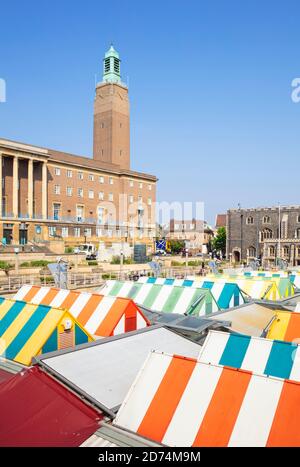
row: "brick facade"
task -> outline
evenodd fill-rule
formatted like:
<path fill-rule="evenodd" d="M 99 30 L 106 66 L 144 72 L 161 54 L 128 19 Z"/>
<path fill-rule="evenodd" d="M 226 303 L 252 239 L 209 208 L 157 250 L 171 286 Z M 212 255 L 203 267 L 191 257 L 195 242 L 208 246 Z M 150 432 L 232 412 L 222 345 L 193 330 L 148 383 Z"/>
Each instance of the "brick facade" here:
<path fill-rule="evenodd" d="M 136 238 L 151 244 L 155 235 L 155 210 L 157 178 L 153 175 L 136 172 L 130 168 L 130 142 L 129 127 L 130 123 L 128 89 L 123 83 L 104 81 L 96 85 L 94 112 L 94 122 L 93 159 L 53 150 L 7 140 L 0 138 L 0 165 L 2 184 L 2 204 L 0 204 L 0 236 L 10 243 L 41 241 L 59 237 L 64 239 L 67 244 L 79 243 L 85 240 L 97 242 L 103 239 L 115 240 Z"/>

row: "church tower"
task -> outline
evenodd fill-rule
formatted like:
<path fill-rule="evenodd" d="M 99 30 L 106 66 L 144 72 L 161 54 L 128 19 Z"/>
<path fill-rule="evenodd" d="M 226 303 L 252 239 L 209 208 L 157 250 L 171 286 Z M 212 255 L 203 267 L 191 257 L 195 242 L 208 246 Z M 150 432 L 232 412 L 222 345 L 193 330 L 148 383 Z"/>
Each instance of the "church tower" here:
<path fill-rule="evenodd" d="M 107 51 L 103 60 L 103 81 L 97 84 L 94 105 L 94 126 L 93 149 L 93 158 L 98 161 L 104 162 L 117 165 L 124 169 L 130 169 L 130 132 L 129 109 L 128 89 L 126 85 L 121 82 L 120 65 L 120 59 L 118 53 L 111 44 L 111 48 Z"/>

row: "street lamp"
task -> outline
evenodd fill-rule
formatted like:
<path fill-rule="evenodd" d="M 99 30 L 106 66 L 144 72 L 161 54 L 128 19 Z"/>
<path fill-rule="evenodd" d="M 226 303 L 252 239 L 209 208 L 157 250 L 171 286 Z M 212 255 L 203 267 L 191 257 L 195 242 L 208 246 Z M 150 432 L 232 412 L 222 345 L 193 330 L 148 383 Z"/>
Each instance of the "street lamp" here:
<path fill-rule="evenodd" d="M 120 251 L 120 280 L 124 279 L 123 278 L 123 268 L 124 252 L 122 248 Z"/>
<path fill-rule="evenodd" d="M 80 250 L 77 246 L 75 249 L 74 247 L 74 251 L 73 249 L 75 256 L 75 271 L 78 272 L 78 255 L 80 251 Z"/>
<path fill-rule="evenodd" d="M 16 256 L 15 257 L 15 271 L 18 276 L 19 273 L 19 260 L 18 256 L 20 249 L 19 251 L 19 247 L 14 247 L 14 252 Z"/>
<path fill-rule="evenodd" d="M 186 276 L 187 276 L 188 260 L 188 248 L 186 248 L 185 251 L 185 260 Z"/>

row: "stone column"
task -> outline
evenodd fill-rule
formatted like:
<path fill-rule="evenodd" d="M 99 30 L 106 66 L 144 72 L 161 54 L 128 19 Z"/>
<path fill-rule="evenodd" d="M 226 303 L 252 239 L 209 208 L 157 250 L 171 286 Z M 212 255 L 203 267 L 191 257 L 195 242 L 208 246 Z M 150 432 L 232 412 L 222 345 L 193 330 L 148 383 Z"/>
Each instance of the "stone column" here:
<path fill-rule="evenodd" d="M 28 215 L 29 219 L 32 219 L 33 215 L 33 159 L 29 159 L 28 162 Z"/>
<path fill-rule="evenodd" d="M 13 161 L 13 216 L 16 218 L 18 218 L 19 213 L 18 212 L 18 186 L 19 185 L 18 180 L 18 162 L 19 160 L 17 156 L 14 156 Z"/>
<path fill-rule="evenodd" d="M 3 191 L 2 176 L 3 178 L 2 169 L 2 163 L 3 157 L 2 159 L 2 154 L 0 151 L 0 181 L 1 187 L 0 194 L 1 192 L 0 201 L 0 218 L 2 218 L 3 212 L 2 213 L 3 201 Z M 1 237 L 2 239 L 2 236 Z"/>
<path fill-rule="evenodd" d="M 42 169 L 42 217 L 43 219 L 47 219 L 47 166 L 46 162 L 43 162 Z"/>

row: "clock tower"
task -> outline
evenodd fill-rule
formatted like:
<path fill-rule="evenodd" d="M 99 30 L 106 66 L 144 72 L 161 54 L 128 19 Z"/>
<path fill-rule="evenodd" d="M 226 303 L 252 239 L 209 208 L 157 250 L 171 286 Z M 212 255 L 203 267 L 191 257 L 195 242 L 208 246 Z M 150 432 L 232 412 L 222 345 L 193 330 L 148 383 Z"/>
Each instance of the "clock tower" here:
<path fill-rule="evenodd" d="M 130 169 L 130 132 L 129 109 L 128 89 L 126 85 L 121 82 L 120 65 L 120 59 L 118 53 L 111 44 L 111 48 L 107 51 L 103 60 L 103 77 L 102 81 L 96 85 L 96 90 L 94 104 L 94 126 L 93 149 L 93 157 L 95 160 L 112 164 L 117 165 L 124 169 Z"/>

